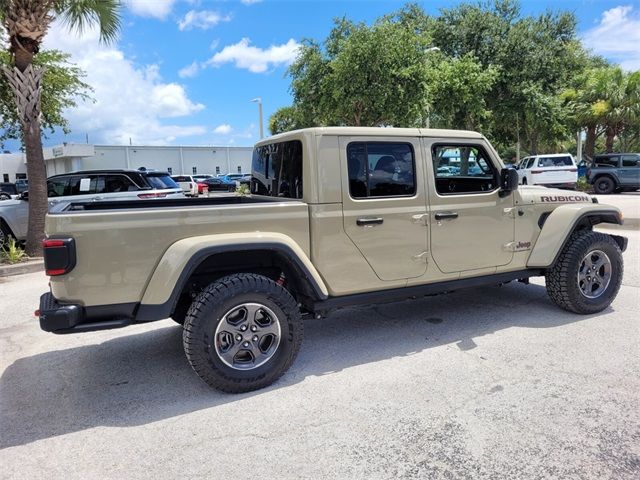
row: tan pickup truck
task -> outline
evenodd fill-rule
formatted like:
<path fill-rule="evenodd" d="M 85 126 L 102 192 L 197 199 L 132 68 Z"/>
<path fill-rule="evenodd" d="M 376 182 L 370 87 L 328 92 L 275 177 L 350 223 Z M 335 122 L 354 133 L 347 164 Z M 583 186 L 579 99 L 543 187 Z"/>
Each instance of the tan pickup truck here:
<path fill-rule="evenodd" d="M 622 224 L 622 213 L 614 206 L 602 205 L 585 193 L 518 185 L 517 171 L 506 168 L 484 136 L 468 131 L 334 127 L 307 129 L 274 136 L 257 144 L 253 154 L 251 196 L 222 195 L 214 198 L 80 203 L 58 206 L 47 216 L 44 255 L 51 290 L 40 298 L 41 329 L 56 333 L 71 333 L 119 327 L 171 317 L 183 325 L 184 349 L 192 367 L 209 385 L 228 392 L 244 392 L 269 385 L 284 373 L 295 359 L 303 338 L 303 316 L 321 316 L 334 309 L 352 305 L 388 302 L 486 284 L 498 284 L 545 275 L 549 296 L 561 308 L 581 314 L 598 312 L 609 306 L 621 286 L 626 238 L 591 231 L 596 223 Z"/>

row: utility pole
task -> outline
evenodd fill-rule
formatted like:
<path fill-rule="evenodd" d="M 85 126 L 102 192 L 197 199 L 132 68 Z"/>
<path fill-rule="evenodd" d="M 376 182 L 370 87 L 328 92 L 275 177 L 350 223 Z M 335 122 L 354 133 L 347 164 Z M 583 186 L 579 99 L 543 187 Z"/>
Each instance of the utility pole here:
<path fill-rule="evenodd" d="M 259 111 L 259 123 L 260 139 L 264 139 L 263 120 L 263 108 L 262 101 L 261 97 L 258 97 L 251 100 L 252 103 L 258 103 Z"/>

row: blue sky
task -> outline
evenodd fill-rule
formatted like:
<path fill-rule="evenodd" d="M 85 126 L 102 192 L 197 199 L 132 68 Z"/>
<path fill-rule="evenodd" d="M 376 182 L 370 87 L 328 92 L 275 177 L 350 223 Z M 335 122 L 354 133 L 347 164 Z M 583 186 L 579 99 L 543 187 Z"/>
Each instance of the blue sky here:
<path fill-rule="evenodd" d="M 58 23 L 53 26 L 44 45 L 70 52 L 74 61 L 87 71 L 87 80 L 95 89 L 95 103 L 85 104 L 67 113 L 73 132 L 69 135 L 55 134 L 45 141 L 45 145 L 67 142 L 84 142 L 87 134 L 91 143 L 142 144 L 220 145 L 252 145 L 259 137 L 257 105 L 249 101 L 256 96 L 263 99 L 266 126 L 269 115 L 279 107 L 290 104 L 289 81 L 285 76 L 286 67 L 294 56 L 299 41 L 304 37 L 324 39 L 332 26 L 332 19 L 344 15 L 354 20 L 367 22 L 401 7 L 405 2 L 352 0 L 340 1 L 310 1 L 246 0 L 240 1 L 170 0 L 125 0 L 122 31 L 118 42 L 107 46 L 99 44 L 96 31 L 85 32 L 80 38 L 70 35 Z M 573 11 L 579 19 L 579 32 L 589 47 L 631 70 L 640 68 L 640 5 L 622 1 L 596 0 L 563 0 L 559 1 L 522 1 L 523 12 L 535 14 L 552 8 Z M 440 8 L 453 6 L 460 2 L 442 0 L 421 2 L 427 13 L 436 14 Z"/>

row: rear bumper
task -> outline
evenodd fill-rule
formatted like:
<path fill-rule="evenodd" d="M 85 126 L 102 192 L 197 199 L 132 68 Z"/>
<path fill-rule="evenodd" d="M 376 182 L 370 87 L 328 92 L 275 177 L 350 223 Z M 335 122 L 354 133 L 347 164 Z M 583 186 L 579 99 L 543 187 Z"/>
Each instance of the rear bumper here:
<path fill-rule="evenodd" d="M 125 304 L 89 307 L 85 307 L 75 304 L 60 304 L 51 293 L 47 292 L 40 297 L 39 316 L 40 328 L 45 331 L 58 334 L 73 333 L 119 328 L 132 324 L 133 312 L 138 304 Z"/>

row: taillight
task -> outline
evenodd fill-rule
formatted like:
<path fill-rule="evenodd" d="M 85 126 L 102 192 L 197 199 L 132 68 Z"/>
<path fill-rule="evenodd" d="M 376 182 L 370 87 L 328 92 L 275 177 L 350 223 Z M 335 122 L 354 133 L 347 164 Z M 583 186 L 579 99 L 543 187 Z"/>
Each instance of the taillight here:
<path fill-rule="evenodd" d="M 165 193 L 140 193 L 142 194 L 138 194 L 138 198 L 142 199 L 159 198 L 165 198 L 167 194 Z"/>
<path fill-rule="evenodd" d="M 65 274 L 69 272 L 75 267 L 76 257 L 75 242 L 73 238 L 54 238 L 52 239 L 46 239 L 42 241 L 45 271 L 46 275 L 51 276 L 57 276 Z"/>

